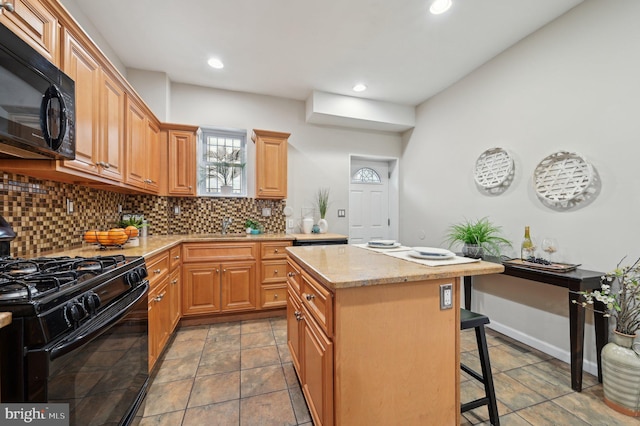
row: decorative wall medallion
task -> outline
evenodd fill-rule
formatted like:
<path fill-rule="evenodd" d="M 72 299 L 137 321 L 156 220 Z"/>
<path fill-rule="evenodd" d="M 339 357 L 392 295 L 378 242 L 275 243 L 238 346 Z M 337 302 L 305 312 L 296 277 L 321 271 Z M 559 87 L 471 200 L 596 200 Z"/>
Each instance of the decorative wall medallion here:
<path fill-rule="evenodd" d="M 535 190 L 538 196 L 545 202 L 552 205 L 565 206 L 581 202 L 589 191 L 594 181 L 594 168 L 580 154 L 563 151 L 559 151 L 548 156 L 539 163 L 534 171 L 533 180 Z"/>
<path fill-rule="evenodd" d="M 496 193 L 503 192 L 510 184 L 513 179 L 514 169 L 514 161 L 505 149 L 499 148 L 491 148 L 482 153 L 476 161 L 474 172 L 474 178 L 479 187 L 489 192 Z"/>

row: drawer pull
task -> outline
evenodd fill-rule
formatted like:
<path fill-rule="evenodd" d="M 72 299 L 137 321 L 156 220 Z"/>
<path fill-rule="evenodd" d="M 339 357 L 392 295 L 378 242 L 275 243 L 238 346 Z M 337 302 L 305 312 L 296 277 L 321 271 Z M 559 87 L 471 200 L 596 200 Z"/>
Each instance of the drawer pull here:
<path fill-rule="evenodd" d="M 161 273 L 161 269 L 157 269 L 153 270 L 154 273 L 157 274 Z"/>
<path fill-rule="evenodd" d="M 278 269 L 274 270 L 274 275 L 278 275 L 278 270 L 276 270 Z"/>
<path fill-rule="evenodd" d="M 305 296 L 308 301 L 312 301 L 315 297 L 315 295 L 313 294 L 306 294 Z"/>
<path fill-rule="evenodd" d="M 288 275 L 290 277 L 294 277 L 296 274 L 293 272 L 289 272 Z"/>
<path fill-rule="evenodd" d="M 175 283 L 176 285 L 178 281 L 179 280 L 175 279 L 171 281 L 171 284 L 175 285 Z"/>
<path fill-rule="evenodd" d="M 173 259 L 177 260 L 181 258 L 179 257 L 181 256 L 177 255 L 173 257 L 175 258 Z"/>
<path fill-rule="evenodd" d="M 274 299 L 278 299 L 278 294 L 276 294 L 278 293 L 274 294 Z"/>
<path fill-rule="evenodd" d="M 153 299 L 157 302 L 160 302 L 164 297 L 166 295 L 166 291 L 164 292 Z"/>
<path fill-rule="evenodd" d="M 297 321 L 298 321 L 302 320 L 302 316 L 301 312 L 297 311 L 295 311 L 294 314 L 295 317 Z"/>
<path fill-rule="evenodd" d="M 274 251 L 275 254 L 279 253 L 278 249 L 276 248 Z"/>

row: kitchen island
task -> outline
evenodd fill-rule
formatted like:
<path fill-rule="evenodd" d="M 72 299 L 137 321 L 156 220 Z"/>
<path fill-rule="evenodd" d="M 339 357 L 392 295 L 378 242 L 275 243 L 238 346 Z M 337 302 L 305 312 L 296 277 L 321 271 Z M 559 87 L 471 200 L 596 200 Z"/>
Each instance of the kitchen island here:
<path fill-rule="evenodd" d="M 288 300 L 287 311 L 288 347 L 315 425 L 391 424 L 414 425 L 458 425 L 460 420 L 459 371 L 459 317 L 461 277 L 503 272 L 503 265 L 485 262 L 429 267 L 350 245 L 288 247 Z M 441 286 L 452 286 L 451 308 L 441 309 Z"/>

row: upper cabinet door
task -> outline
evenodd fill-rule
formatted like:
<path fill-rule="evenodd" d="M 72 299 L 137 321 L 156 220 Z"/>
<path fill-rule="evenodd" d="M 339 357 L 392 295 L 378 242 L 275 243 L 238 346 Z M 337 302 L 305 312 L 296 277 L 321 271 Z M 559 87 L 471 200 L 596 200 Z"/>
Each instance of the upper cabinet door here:
<path fill-rule="evenodd" d="M 196 196 L 196 136 L 194 131 L 172 130 L 168 130 L 168 173 L 169 177 L 168 182 L 168 194 L 182 196 Z"/>
<path fill-rule="evenodd" d="M 287 197 L 287 150 L 289 133 L 276 132 L 254 129 L 252 139 L 256 145 L 256 199 L 283 199 Z"/>
<path fill-rule="evenodd" d="M 127 96 L 127 114 L 126 129 L 127 133 L 126 144 L 126 183 L 139 187 L 144 189 L 147 181 L 147 163 L 146 140 L 147 125 L 145 115 L 140 107 Z"/>
<path fill-rule="evenodd" d="M 98 151 L 99 135 L 99 117 L 100 103 L 96 100 L 100 99 L 100 87 L 102 76 L 100 66 L 84 47 L 81 43 L 76 40 L 68 31 L 64 31 L 64 58 L 63 71 L 75 81 L 75 108 L 76 120 L 75 125 L 76 159 L 71 161 L 66 161 L 65 166 L 92 173 L 98 174 L 98 167 L 95 156 Z"/>
<path fill-rule="evenodd" d="M 124 88 L 107 74 L 103 72 L 103 76 L 101 89 L 100 132 L 100 141 L 97 158 L 102 175 L 119 182 L 122 182 L 124 178 L 124 135 L 125 129 L 124 125 L 125 121 L 125 95 Z"/>
<path fill-rule="evenodd" d="M 15 10 L 12 12 L 7 12 L 5 8 L 0 9 L 0 22 L 20 37 L 51 62 L 59 67 L 60 60 L 58 47 L 59 43 L 58 20 L 43 4 L 36 0 L 11 0 Z"/>

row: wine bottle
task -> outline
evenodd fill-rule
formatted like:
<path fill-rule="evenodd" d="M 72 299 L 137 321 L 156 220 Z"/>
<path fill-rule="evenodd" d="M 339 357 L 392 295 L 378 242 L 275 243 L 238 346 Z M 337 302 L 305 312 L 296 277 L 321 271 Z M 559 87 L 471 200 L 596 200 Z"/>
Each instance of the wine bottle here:
<path fill-rule="evenodd" d="M 521 245 L 521 259 L 526 260 L 531 257 L 535 257 L 535 247 L 531 239 L 530 234 L 530 227 L 525 225 L 525 231 L 524 238 Z"/>

